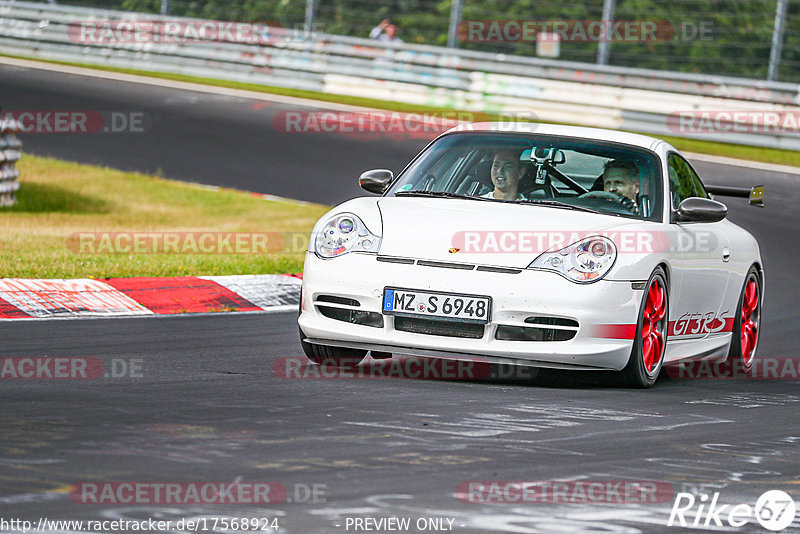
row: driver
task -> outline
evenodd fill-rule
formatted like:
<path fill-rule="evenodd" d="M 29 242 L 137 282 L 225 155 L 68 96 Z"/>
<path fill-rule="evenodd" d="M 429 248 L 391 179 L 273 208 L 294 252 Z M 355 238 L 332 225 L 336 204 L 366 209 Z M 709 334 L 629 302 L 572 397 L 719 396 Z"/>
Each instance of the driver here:
<path fill-rule="evenodd" d="M 521 151 L 509 150 L 500 150 L 495 153 L 491 168 L 491 179 L 495 187 L 494 190 L 481 196 L 484 198 L 491 198 L 501 200 L 524 200 L 524 197 L 519 193 L 518 188 L 519 182 L 525 173 L 525 168 L 520 160 Z"/>
<path fill-rule="evenodd" d="M 635 163 L 627 160 L 611 160 L 605 163 L 603 175 L 599 178 L 602 178 L 602 187 L 604 192 L 612 194 L 616 196 L 622 205 L 633 212 L 638 214 L 639 174 L 639 170 Z M 592 191 L 582 196 L 592 196 L 596 186 L 599 187 L 599 183 L 592 188 Z"/>
<path fill-rule="evenodd" d="M 606 164 L 603 176 L 603 185 L 604 191 L 628 198 L 636 204 L 637 198 L 639 191 L 639 170 L 633 162 L 622 160 L 611 160 Z"/>

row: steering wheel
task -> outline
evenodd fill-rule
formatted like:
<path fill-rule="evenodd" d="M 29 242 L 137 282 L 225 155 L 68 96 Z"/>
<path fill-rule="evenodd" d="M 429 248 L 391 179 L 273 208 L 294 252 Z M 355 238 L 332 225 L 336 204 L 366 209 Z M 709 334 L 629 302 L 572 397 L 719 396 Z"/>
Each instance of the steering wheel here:
<path fill-rule="evenodd" d="M 597 200 L 597 205 L 605 207 L 619 207 L 630 213 L 636 213 L 636 207 L 634 203 L 630 198 L 605 191 L 591 191 L 580 196 L 579 199 L 593 199 Z"/>

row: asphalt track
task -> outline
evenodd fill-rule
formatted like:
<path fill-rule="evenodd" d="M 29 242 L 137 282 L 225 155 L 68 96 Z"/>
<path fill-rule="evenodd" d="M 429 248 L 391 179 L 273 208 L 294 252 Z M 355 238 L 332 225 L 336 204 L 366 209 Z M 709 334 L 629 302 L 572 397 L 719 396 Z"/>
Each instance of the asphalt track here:
<path fill-rule="evenodd" d="M 81 162 L 162 175 L 166 177 L 265 193 L 308 201 L 335 204 L 362 194 L 356 180 L 363 170 L 379 167 L 400 171 L 412 156 L 428 142 L 423 139 L 396 139 L 389 143 L 374 134 L 297 133 L 291 121 L 287 122 L 285 112 L 315 110 L 270 102 L 125 83 L 109 80 L 26 69 L 0 64 L 0 105 L 5 112 L 24 111 L 70 111 L 132 114 L 143 113 L 147 125 L 144 132 L 97 133 L 93 134 L 45 133 L 23 136 L 25 152 Z"/>
<path fill-rule="evenodd" d="M 453 518 L 453 532 L 697 532 L 712 527 L 672 528 L 665 526 L 677 491 L 719 492 L 719 504 L 752 504 L 766 490 L 782 489 L 798 500 L 800 476 L 799 382 L 795 380 L 687 380 L 663 376 L 651 391 L 619 389 L 611 378 L 603 374 L 559 373 L 519 379 L 432 380 L 391 378 L 370 380 L 281 378 L 282 358 L 301 357 L 294 314 L 230 314 L 210 316 L 97 320 L 11 322 L 0 324 L 0 357 L 81 357 L 102 359 L 107 369 L 142 364 L 136 376 L 90 380 L 3 380 L 0 384 L 0 514 L 5 518 L 90 519 L 216 517 L 278 517 L 283 533 L 346 532 L 347 517 Z M 82 136 L 41 135 L 24 138 L 26 151 L 147 172 L 160 168 L 166 176 L 330 203 L 358 194 L 354 179 L 362 169 L 381 166 L 399 170 L 424 140 L 367 140 L 320 134 L 279 134 L 269 127 L 272 114 L 287 108 L 274 104 L 255 110 L 249 101 L 0 67 L 0 99 L 6 109 L 142 109 L 153 115 L 154 127 L 146 134 Z M 730 198 L 730 219 L 753 232 L 761 243 L 767 278 L 760 358 L 798 358 L 797 259 L 800 245 L 797 176 L 709 164 L 696 165 L 707 182 L 741 185 L 760 181 L 767 186 L 767 208 L 761 211 Z M 71 501 L 65 487 L 83 482 L 235 481 L 276 481 L 288 488 L 291 501 L 269 505 L 164 506 L 121 504 L 86 505 Z M 456 488 L 466 481 L 579 480 L 601 481 L 643 480 L 666 482 L 673 491 L 663 503 L 468 503 L 456 498 Z M 313 502 L 304 502 L 305 488 L 316 484 L 324 492 Z M 767 532 L 753 521 L 733 532 Z"/>

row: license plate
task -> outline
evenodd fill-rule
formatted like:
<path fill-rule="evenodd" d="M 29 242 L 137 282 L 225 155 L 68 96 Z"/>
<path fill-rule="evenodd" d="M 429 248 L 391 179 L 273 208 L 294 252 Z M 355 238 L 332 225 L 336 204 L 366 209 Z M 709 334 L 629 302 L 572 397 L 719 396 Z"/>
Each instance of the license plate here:
<path fill-rule="evenodd" d="M 383 313 L 389 315 L 422 316 L 444 319 L 459 320 L 485 324 L 490 320 L 491 308 L 491 297 L 440 292 L 435 292 L 390 288 L 384 289 Z"/>

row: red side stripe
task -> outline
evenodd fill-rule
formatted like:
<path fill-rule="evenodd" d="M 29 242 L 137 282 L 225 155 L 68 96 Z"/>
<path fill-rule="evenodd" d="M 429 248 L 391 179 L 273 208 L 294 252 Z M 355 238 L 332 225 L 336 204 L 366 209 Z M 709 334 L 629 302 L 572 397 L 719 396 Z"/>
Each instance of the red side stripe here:
<path fill-rule="evenodd" d="M 592 330 L 591 337 L 601 338 L 633 340 L 635 336 L 637 325 L 633 324 L 596 324 Z"/>
<path fill-rule="evenodd" d="M 103 281 L 122 292 L 145 307 L 158 314 L 195 313 L 218 311 L 261 311 L 261 309 L 245 299 L 213 281 L 192 277 L 178 277 L 150 278 L 143 277 L 139 278 L 128 278 L 108 279 Z"/>
<path fill-rule="evenodd" d="M 722 331 L 723 332 L 732 332 L 733 330 L 735 318 L 734 317 L 730 317 L 725 319 L 725 326 Z"/>

